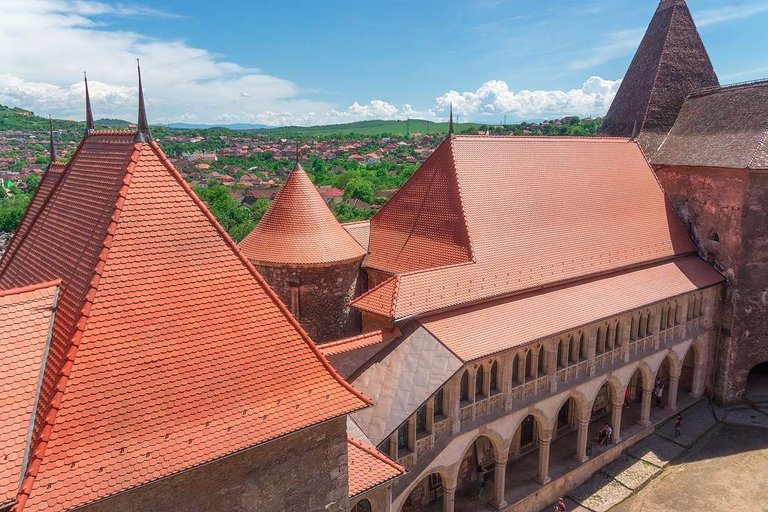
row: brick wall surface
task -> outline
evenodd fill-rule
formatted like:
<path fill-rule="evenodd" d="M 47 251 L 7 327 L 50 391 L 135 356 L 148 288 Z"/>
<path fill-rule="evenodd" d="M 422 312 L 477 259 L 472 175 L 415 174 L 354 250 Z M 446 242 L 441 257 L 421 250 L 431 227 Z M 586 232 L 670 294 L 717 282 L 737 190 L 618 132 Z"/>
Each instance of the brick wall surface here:
<path fill-rule="evenodd" d="M 274 441 L 257 446 L 193 469 L 147 484 L 81 508 L 76 512 L 247 512 L 302 511 L 349 512 L 347 462 L 346 417 L 341 417 Z"/>

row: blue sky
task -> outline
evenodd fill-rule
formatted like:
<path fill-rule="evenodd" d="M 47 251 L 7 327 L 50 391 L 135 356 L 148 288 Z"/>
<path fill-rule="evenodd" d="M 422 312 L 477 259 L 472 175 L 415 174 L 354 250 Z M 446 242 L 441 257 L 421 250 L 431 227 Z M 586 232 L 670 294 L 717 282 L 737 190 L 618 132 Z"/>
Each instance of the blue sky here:
<path fill-rule="evenodd" d="M 80 0 L 3 0 L 10 3 L 0 24 L 0 44 L 6 50 L 0 60 L 0 101 L 64 117 L 81 118 L 80 70 L 88 68 L 99 116 L 131 117 L 135 98 L 134 57 L 141 57 L 151 117 L 160 122 L 263 122 L 271 124 L 311 124 L 373 118 L 424 117 L 440 120 L 451 102 L 463 119 L 496 120 L 506 114 L 510 120 L 604 113 L 656 7 L 656 0 L 547 0 L 291 1 L 211 1 L 95 2 Z M 689 0 L 689 5 L 722 82 L 743 81 L 768 76 L 767 46 L 768 0 Z"/>

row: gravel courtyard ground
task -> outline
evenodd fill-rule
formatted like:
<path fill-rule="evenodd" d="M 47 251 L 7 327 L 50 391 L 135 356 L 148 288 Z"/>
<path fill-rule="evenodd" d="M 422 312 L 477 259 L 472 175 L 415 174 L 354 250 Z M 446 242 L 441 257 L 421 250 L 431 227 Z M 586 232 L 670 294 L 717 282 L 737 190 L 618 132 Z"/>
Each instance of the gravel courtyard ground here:
<path fill-rule="evenodd" d="M 683 458 L 668 465 L 661 474 L 636 494 L 612 508 L 610 512 L 688 512 L 692 511 L 723 512 L 741 511 L 750 512 L 768 512 L 768 429 L 739 425 L 719 424 L 701 439 Z"/>

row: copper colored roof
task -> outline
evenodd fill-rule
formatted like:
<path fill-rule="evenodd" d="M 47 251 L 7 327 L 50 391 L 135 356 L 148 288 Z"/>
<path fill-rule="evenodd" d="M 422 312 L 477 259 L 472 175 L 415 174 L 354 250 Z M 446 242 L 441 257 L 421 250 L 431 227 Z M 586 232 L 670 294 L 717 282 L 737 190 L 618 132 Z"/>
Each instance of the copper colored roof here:
<path fill-rule="evenodd" d="M 671 131 L 652 161 L 654 165 L 725 167 L 739 169 L 768 169 L 768 80 L 712 89 L 692 94 L 686 101 Z"/>
<path fill-rule="evenodd" d="M 366 406 L 370 402 L 340 378 L 154 143 L 133 142 L 134 134 L 117 132 L 86 137 L 45 204 L 17 235 L 20 241 L 15 250 L 6 254 L 0 270 L 0 286 L 7 288 L 58 275 L 63 280 L 41 399 L 44 404 L 29 466 L 20 495 L 18 511 L 59 511 L 68 510 Z"/>
<path fill-rule="evenodd" d="M 483 357 L 542 339 L 669 298 L 713 285 L 723 281 L 723 277 L 708 264 L 696 256 L 688 256 L 677 260 L 636 270 L 629 270 L 605 277 L 591 279 L 575 284 L 482 304 L 424 318 L 419 322 L 465 362 Z"/>
<path fill-rule="evenodd" d="M 349 485 L 349 497 L 352 498 L 376 486 L 391 480 L 405 473 L 405 468 L 396 463 L 374 448 L 351 436 L 348 436 L 348 463 Z"/>
<path fill-rule="evenodd" d="M 418 315 L 663 260 L 695 251 L 684 227 L 673 211 L 638 145 L 625 139 L 500 137 L 457 136 L 434 153 L 432 165 L 460 191 L 460 206 L 475 261 L 421 270 L 402 272 L 352 302 L 361 309 L 396 319 Z M 446 247 L 445 224 L 430 235 L 431 220 L 421 221 L 417 207 L 394 212 L 395 205 L 416 204 L 423 195 L 407 198 L 413 189 L 406 186 L 374 218 L 371 225 L 371 253 L 368 261 L 376 268 L 397 272 L 403 259 L 414 262 L 430 261 Z M 391 236 L 389 215 L 406 225 L 423 223 L 418 229 L 425 234 L 418 245 Z M 462 224 L 453 223 L 458 236 L 465 230 Z M 450 204 L 451 211 L 458 212 L 458 205 Z"/>
<path fill-rule="evenodd" d="M 368 251 L 370 234 L 370 221 L 365 221 L 343 223 L 342 226 L 358 243 L 366 252 Z"/>
<path fill-rule="evenodd" d="M 323 344 L 318 347 L 322 354 L 327 357 L 336 355 L 352 351 L 390 341 L 400 336 L 400 330 L 396 328 L 392 330 L 376 330 L 351 337 Z"/>
<path fill-rule="evenodd" d="M 250 261 L 262 264 L 322 265 L 362 259 L 366 253 L 350 234 L 337 221 L 301 166 L 297 164 L 257 227 L 240 243 L 240 249 Z"/>
<path fill-rule="evenodd" d="M 672 126 L 687 94 L 695 89 L 719 85 L 718 80 L 689 10 L 684 0 L 663 0 L 659 5 L 604 120 L 602 130 L 603 134 L 630 137 L 635 129 L 639 134 L 639 141 L 648 155 L 653 155 Z"/>
<path fill-rule="evenodd" d="M 0 491 L 0 508 L 16 499 L 24 469 L 25 457 L 29 448 L 31 429 L 34 418 L 36 395 L 43 367 L 45 350 L 48 343 L 50 327 L 53 321 L 58 282 L 48 282 L 27 287 L 0 292 L 0 361 L 2 389 L 0 396 Z"/>

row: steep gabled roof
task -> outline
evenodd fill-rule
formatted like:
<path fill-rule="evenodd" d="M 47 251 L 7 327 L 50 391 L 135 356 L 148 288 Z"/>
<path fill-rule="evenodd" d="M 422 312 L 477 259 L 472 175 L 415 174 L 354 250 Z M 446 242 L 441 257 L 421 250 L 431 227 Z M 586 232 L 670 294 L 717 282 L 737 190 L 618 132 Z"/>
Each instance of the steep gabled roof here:
<path fill-rule="evenodd" d="M 604 120 L 602 134 L 629 137 L 637 130 L 640 142 L 647 155 L 653 155 L 674 123 L 686 96 L 695 89 L 720 85 L 689 10 L 684 0 L 662 0 L 660 3 Z"/>
<path fill-rule="evenodd" d="M 281 190 L 257 226 L 240 244 L 240 249 L 251 262 L 267 264 L 321 265 L 362 259 L 366 252 L 351 235 L 337 221 L 298 162 Z"/>
<path fill-rule="evenodd" d="M 721 167 L 739 169 L 768 169 L 768 81 L 763 81 L 710 89 L 691 94 L 684 104 L 675 124 L 652 161 L 653 165 L 693 166 L 700 167 Z"/>
<path fill-rule="evenodd" d="M 684 227 L 675 214 L 637 144 L 625 139 L 609 138 L 552 138 L 456 136 L 443 146 L 452 152 L 452 158 L 443 159 L 437 172 L 456 180 L 456 188 L 460 190 L 462 211 L 474 257 L 473 262 L 399 273 L 354 301 L 357 308 L 395 319 L 402 319 L 444 309 L 641 265 L 694 252 L 694 247 Z M 441 238 L 435 241 L 425 238 L 416 255 L 438 253 L 446 246 Z M 369 261 L 376 261 L 379 245 L 374 244 L 380 226 L 373 217 Z M 403 225 L 422 222 L 413 208 L 398 213 Z M 404 186 L 400 204 L 409 204 L 409 188 Z M 392 255 L 392 250 L 384 246 L 384 256 Z"/>
<path fill-rule="evenodd" d="M 349 485 L 349 497 L 353 498 L 366 491 L 391 480 L 405 473 L 405 468 L 390 459 L 375 448 L 352 436 L 348 436 L 348 463 Z"/>
<path fill-rule="evenodd" d="M 0 396 L 0 491 L 0 510 L 16 500 L 30 447 L 36 400 L 56 304 L 59 282 L 49 282 L 0 292 L 0 369 L 3 384 Z"/>
<path fill-rule="evenodd" d="M 3 288 L 54 275 L 63 278 L 41 404 L 31 460 L 20 495 L 18 511 L 58 511 L 68 510 L 366 406 L 369 402 L 338 376 L 299 326 L 153 142 L 134 142 L 134 133 L 109 132 L 86 137 L 46 202 L 18 234 L 19 242 L 2 263 L 0 284 Z"/>
<path fill-rule="evenodd" d="M 417 171 L 371 220 L 368 267 L 394 273 L 426 269 L 472 261 L 473 255 L 463 210 L 459 183 L 454 173 L 455 168 L 450 139 L 446 139 L 430 156 Z"/>

